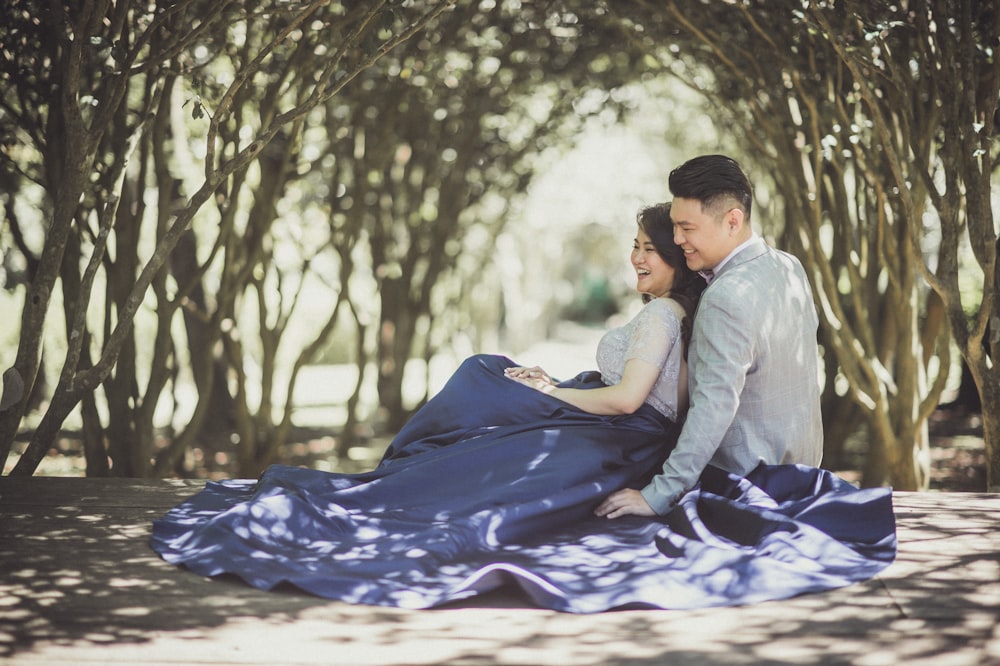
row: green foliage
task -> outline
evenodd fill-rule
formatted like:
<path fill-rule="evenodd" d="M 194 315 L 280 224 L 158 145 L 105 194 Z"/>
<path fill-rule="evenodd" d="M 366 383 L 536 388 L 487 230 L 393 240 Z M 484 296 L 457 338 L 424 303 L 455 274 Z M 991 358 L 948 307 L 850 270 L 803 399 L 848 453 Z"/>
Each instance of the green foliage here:
<path fill-rule="evenodd" d="M 925 471 L 914 460 L 926 462 L 926 421 L 947 380 L 946 372 L 928 376 L 932 367 L 949 368 L 948 328 L 935 313 L 943 299 L 964 356 L 981 366 L 984 393 L 993 393 L 978 346 L 992 303 L 990 283 L 995 283 L 996 231 L 989 205 L 990 179 L 996 157 L 993 129 L 1000 79 L 991 58 L 998 31 L 995 7 L 966 0 L 944 0 L 928 3 L 894 2 L 797 3 L 789 21 L 787 3 L 760 2 L 681 4 L 641 3 L 646 12 L 631 12 L 620 24 L 678 76 L 713 100 L 716 117 L 730 126 L 755 165 L 767 173 L 756 181 L 772 184 L 784 223 L 770 227 L 780 245 L 797 253 L 812 273 L 827 350 L 838 362 L 829 366 L 827 396 L 836 402 L 838 380 L 847 382 L 849 395 L 866 417 L 871 440 L 865 482 L 873 485 L 886 480 L 901 488 L 925 484 Z M 959 248 L 968 246 L 983 270 L 985 287 L 971 331 L 959 304 L 971 294 L 959 290 Z M 828 418 L 827 446 L 848 435 L 834 430 L 844 419 Z M 929 233 L 939 242 L 924 242 Z"/>
<path fill-rule="evenodd" d="M 45 451 L 70 409 L 79 409 L 92 471 L 133 474 L 176 472 L 191 449 L 222 438 L 239 442 L 215 453 L 237 459 L 246 475 L 276 456 L 290 428 L 297 372 L 340 342 L 335 358 L 354 361 L 359 369 L 347 419 L 364 417 L 358 401 L 371 366 L 390 428 L 400 423 L 414 403 L 404 400 L 405 369 L 412 358 L 426 359 L 475 326 L 498 329 L 513 292 L 500 250 L 504 228 L 541 169 L 579 137 L 589 118 L 615 123 L 636 109 L 630 85 L 658 83 L 665 73 L 678 82 L 661 93 L 664 124 L 687 102 L 681 84 L 708 100 L 715 126 L 731 129 L 722 145 L 739 147 L 755 174 L 761 230 L 809 266 L 823 314 L 830 399 L 843 384 L 873 433 L 871 483 L 894 465 L 904 488 L 920 475 L 906 466 L 943 383 L 950 332 L 987 393 L 999 393 L 982 346 L 997 297 L 996 239 L 989 180 L 996 161 L 996 8 L 969 0 L 917 2 L 701 2 L 572 3 L 555 0 L 443 3 L 427 0 L 363 3 L 183 0 L 162 6 L 133 2 L 46 3 L 12 0 L 0 34 L 0 190 L 4 195 L 5 287 L 23 291 L 22 327 L 13 369 L 30 380 L 36 374 L 55 292 L 65 304 L 64 358 L 48 410 L 30 447 L 34 457 Z M 699 114 L 660 132 L 690 152 L 709 121 Z M 17 408 L 0 414 L 0 451 L 5 455 L 27 409 L 26 395 Z M 951 324 L 934 329 L 939 304 Z M 38 188 L 45 193 L 37 207 L 24 203 Z M 169 446 L 155 444 L 159 428 L 166 428 Z"/>

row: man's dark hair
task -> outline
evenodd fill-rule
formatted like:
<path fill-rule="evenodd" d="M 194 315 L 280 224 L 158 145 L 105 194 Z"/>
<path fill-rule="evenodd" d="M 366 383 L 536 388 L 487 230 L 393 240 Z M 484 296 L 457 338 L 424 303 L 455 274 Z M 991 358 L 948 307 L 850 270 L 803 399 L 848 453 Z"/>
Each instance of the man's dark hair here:
<path fill-rule="evenodd" d="M 715 209 L 727 199 L 733 199 L 743 208 L 746 220 L 750 220 L 752 205 L 752 192 L 749 180 L 737 162 L 726 155 L 705 155 L 690 159 L 670 173 L 668 182 L 670 191 L 675 198 L 695 199 L 701 202 L 703 209 Z"/>

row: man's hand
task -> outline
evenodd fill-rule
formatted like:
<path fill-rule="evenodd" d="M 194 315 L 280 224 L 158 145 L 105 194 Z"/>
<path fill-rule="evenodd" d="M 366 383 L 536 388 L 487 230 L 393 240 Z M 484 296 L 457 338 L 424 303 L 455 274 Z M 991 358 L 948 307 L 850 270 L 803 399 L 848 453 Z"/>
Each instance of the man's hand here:
<path fill-rule="evenodd" d="M 622 489 L 608 496 L 595 510 L 595 515 L 612 519 L 627 515 L 653 516 L 657 514 L 646 501 L 638 490 L 632 489 Z"/>

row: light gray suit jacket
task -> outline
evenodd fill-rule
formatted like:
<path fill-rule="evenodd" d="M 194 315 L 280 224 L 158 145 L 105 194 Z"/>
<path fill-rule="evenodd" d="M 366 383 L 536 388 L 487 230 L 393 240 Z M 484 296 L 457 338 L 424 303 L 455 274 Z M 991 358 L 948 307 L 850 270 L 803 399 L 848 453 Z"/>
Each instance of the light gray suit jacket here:
<path fill-rule="evenodd" d="M 816 337 L 818 318 L 807 277 L 797 258 L 768 246 L 762 239 L 756 238 L 724 264 L 704 292 L 695 315 L 689 357 L 690 407 L 676 447 L 666 461 L 661 472 L 640 492 L 654 510 L 663 514 L 693 486 L 708 463 L 739 474 L 746 474 L 762 462 L 769 464 L 799 463 L 818 466 L 822 457 L 823 439 L 818 380 L 819 355 Z"/>

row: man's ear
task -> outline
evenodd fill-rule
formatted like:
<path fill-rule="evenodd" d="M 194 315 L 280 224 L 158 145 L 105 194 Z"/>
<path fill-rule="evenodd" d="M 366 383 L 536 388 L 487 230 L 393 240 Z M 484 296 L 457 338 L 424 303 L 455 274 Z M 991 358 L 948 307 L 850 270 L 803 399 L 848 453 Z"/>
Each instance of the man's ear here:
<path fill-rule="evenodd" d="M 742 229 L 744 222 L 744 213 L 740 208 L 734 207 L 727 212 L 726 215 L 725 222 L 730 233 L 737 233 Z"/>

